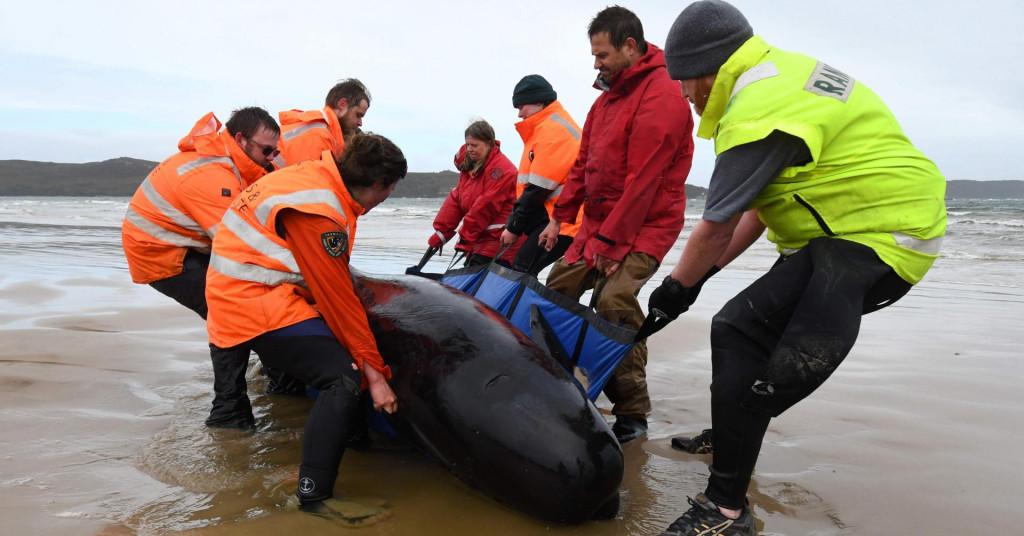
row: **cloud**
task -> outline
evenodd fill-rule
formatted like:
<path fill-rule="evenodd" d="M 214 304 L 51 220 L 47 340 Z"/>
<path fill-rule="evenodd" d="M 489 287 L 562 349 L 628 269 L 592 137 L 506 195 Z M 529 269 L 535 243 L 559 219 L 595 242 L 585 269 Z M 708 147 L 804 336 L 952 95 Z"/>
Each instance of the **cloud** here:
<path fill-rule="evenodd" d="M 327 89 L 339 79 L 356 75 L 368 85 L 375 98 L 364 127 L 391 137 L 407 152 L 412 170 L 448 169 L 469 120 L 482 116 L 494 125 L 505 152 L 515 163 L 522 146 L 513 126 L 517 114 L 511 106 L 511 88 L 524 74 L 539 73 L 550 79 L 567 109 L 581 124 L 597 93 L 591 86 L 594 75 L 585 26 L 608 1 L 542 2 L 316 2 L 301 0 L 270 4 L 234 1 L 58 3 L 46 1 L 8 3 L 0 20 L 0 59 L 7 70 L 0 91 L 0 120 L 11 133 L 37 132 L 31 154 L 58 161 L 98 160 L 124 154 L 158 160 L 172 153 L 177 140 L 199 116 L 211 110 L 224 118 L 237 106 L 259 105 L 271 110 L 319 108 Z M 999 178 L 1024 176 L 1016 157 L 1016 140 L 1024 139 L 1020 95 L 1024 89 L 1024 74 L 1017 68 L 1016 52 L 1024 47 L 1024 4 L 1009 1 L 965 2 L 937 1 L 736 1 L 759 33 L 776 46 L 820 57 L 875 89 L 891 107 L 910 136 L 953 178 L 977 175 L 979 169 Z M 646 1 L 631 6 L 644 22 L 648 39 L 659 45 L 684 2 Z M 714 157 L 709 145 L 700 142 L 691 182 L 706 185 Z M 0 158 L 27 158 L 23 143 L 0 147 Z M 61 134 L 68 129 L 90 130 L 93 137 Z M 985 163 L 977 162 L 982 146 Z"/>

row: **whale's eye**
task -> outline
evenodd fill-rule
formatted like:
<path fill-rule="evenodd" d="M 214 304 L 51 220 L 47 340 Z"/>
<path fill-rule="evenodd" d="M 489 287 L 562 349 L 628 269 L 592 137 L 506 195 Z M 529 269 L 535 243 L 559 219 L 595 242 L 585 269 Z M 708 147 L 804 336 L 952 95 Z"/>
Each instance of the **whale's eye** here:
<path fill-rule="evenodd" d="M 489 380 L 485 386 L 486 388 L 490 388 L 497 384 L 500 380 L 504 378 L 508 378 L 508 376 L 504 374 L 500 374 L 496 376 Z"/>

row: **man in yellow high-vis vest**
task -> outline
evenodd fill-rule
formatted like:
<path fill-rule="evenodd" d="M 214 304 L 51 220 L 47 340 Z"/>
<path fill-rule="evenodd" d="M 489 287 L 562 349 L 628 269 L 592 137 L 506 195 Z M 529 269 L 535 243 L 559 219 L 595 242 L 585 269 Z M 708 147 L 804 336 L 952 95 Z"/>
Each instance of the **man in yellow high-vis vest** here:
<path fill-rule="evenodd" d="M 680 261 L 649 300 L 649 317 L 640 336 L 654 332 L 692 306 L 703 282 L 746 249 L 766 230 L 782 256 L 767 273 L 730 300 L 714 317 L 711 328 L 712 368 L 711 396 L 713 461 L 706 491 L 689 500 L 692 507 L 663 534 L 753 534 L 755 530 L 745 495 L 768 423 L 821 385 L 849 353 L 857 336 L 862 315 L 893 303 L 919 282 L 934 262 L 946 227 L 945 180 L 935 165 L 912 145 L 885 104 L 870 89 L 840 69 L 806 56 L 776 49 L 754 34 L 749 23 L 736 8 L 721 0 L 702 0 L 689 5 L 676 19 L 666 41 L 666 64 L 701 117 L 697 135 L 714 140 L 717 158 L 702 219 L 689 237 Z"/>

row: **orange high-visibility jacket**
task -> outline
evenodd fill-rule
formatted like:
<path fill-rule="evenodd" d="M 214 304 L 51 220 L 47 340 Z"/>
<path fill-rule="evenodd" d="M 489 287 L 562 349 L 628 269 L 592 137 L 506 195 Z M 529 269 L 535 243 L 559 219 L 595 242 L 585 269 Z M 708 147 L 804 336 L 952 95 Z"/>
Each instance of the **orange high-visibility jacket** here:
<path fill-rule="evenodd" d="M 350 255 L 354 244 L 358 217 L 365 211 L 351 196 L 343 183 L 331 153 L 325 150 L 320 160 L 303 162 L 272 173 L 243 191 L 225 214 L 214 242 L 207 279 L 206 296 L 209 309 L 207 325 L 211 343 L 222 348 L 235 346 L 268 332 L 319 316 L 312 294 L 306 287 L 302 273 L 288 244 L 276 231 L 279 214 L 286 209 L 328 218 L 347 233 L 347 245 L 343 254 Z M 358 363 L 367 362 L 376 369 L 388 374 L 374 344 L 349 349 Z M 361 330 L 372 342 L 372 335 L 364 315 L 360 325 L 348 328 Z"/>
<path fill-rule="evenodd" d="M 277 167 L 281 168 L 310 160 L 319 160 L 323 151 L 330 150 L 336 157 L 343 152 L 345 144 L 340 123 L 333 109 L 329 106 L 319 110 L 293 110 L 279 112 L 281 131 L 278 147 L 280 153 L 274 162 Z"/>
<path fill-rule="evenodd" d="M 180 152 L 159 164 L 140 185 L 130 201 L 122 227 L 122 243 L 132 280 L 137 283 L 149 283 L 180 274 L 184 257 L 189 248 L 208 254 L 219 221 L 236 195 L 245 187 L 266 174 L 265 170 L 250 159 L 211 112 L 202 117 L 178 144 Z"/>
<path fill-rule="evenodd" d="M 560 103 L 556 100 L 537 113 L 515 124 L 516 128 L 524 142 L 524 149 L 519 167 L 516 194 L 518 200 L 529 183 L 553 191 L 545 202 L 545 207 L 550 217 L 567 176 L 578 155 L 580 144 L 580 128 Z M 575 236 L 582 214 L 582 210 L 575 222 L 566 222 L 561 225 L 559 235 Z"/>

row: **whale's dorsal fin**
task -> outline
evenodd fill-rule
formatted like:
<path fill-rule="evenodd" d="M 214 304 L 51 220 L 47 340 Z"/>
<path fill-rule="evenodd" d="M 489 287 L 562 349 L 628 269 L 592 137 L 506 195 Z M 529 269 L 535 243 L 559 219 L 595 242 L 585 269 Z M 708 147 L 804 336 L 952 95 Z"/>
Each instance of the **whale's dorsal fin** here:
<path fill-rule="evenodd" d="M 544 317 L 536 305 L 531 305 L 530 309 L 530 338 L 566 369 L 571 373 L 574 367 L 571 360 L 571 356 L 566 351 L 554 333 L 550 325 Z"/>

